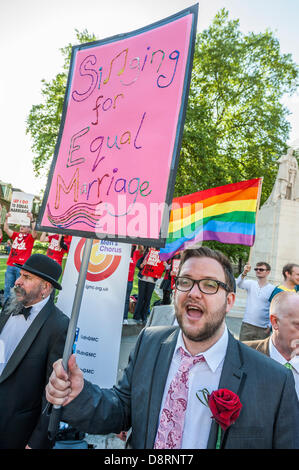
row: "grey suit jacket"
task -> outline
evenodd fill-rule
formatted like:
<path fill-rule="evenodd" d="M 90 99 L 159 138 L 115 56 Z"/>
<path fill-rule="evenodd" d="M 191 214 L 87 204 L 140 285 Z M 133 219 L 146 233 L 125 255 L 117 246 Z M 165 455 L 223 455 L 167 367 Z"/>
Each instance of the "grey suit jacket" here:
<path fill-rule="evenodd" d="M 128 447 L 140 449 L 153 449 L 158 423 L 159 415 L 164 388 L 177 339 L 178 327 L 150 327 L 143 330 L 138 338 L 135 349 L 131 354 L 129 363 L 119 383 L 111 389 L 102 389 L 86 381 L 81 394 L 63 409 L 63 420 L 83 431 L 95 434 L 117 433 L 133 427 L 128 443 Z M 218 388 L 226 388 L 238 394 L 243 406 L 237 421 L 222 435 L 222 448 L 248 449 L 285 448 L 298 448 L 298 427 L 299 421 L 298 403 L 292 373 L 281 365 L 236 340 L 229 333 L 229 343 Z M 208 442 L 208 448 L 215 448 L 217 432 L 217 424 L 213 421 Z"/>

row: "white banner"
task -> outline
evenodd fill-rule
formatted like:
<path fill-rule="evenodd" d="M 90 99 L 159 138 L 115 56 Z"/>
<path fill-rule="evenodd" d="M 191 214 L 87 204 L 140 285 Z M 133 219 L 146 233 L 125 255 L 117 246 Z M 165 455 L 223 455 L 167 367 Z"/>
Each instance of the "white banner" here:
<path fill-rule="evenodd" d="M 110 388 L 116 383 L 119 357 L 124 306 L 127 284 L 131 245 L 103 240 L 94 240 L 84 289 L 76 335 L 75 351 L 78 365 L 84 373 L 86 379 L 104 388 Z M 73 236 L 62 281 L 62 289 L 59 293 L 57 305 L 64 313 L 70 316 L 82 257 L 85 239 Z"/>
<path fill-rule="evenodd" d="M 11 215 L 8 219 L 9 224 L 23 225 L 27 226 L 30 225 L 30 220 L 27 216 L 27 212 L 31 212 L 34 195 L 21 192 L 12 192 L 12 198 L 10 207 L 10 211 Z"/>

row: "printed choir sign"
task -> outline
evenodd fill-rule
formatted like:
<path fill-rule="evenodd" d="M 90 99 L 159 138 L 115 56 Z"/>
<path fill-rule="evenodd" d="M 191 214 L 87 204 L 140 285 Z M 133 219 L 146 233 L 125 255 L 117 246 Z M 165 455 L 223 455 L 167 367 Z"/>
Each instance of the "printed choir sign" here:
<path fill-rule="evenodd" d="M 113 239 L 128 243 L 154 241 L 156 246 L 164 246 L 166 237 L 182 135 L 191 74 L 196 28 L 198 4 L 173 16 L 139 30 L 98 41 L 73 47 L 70 69 L 60 130 L 46 190 L 38 222 L 39 230 L 84 236 L 90 238 Z"/>
<path fill-rule="evenodd" d="M 94 240 L 92 248 L 76 332 L 74 350 L 79 367 L 83 370 L 85 378 L 102 387 L 110 388 L 116 383 L 118 366 L 125 297 L 126 293 L 131 246 L 126 244 L 104 240 Z M 80 270 L 85 238 L 73 237 L 62 281 L 62 289 L 59 293 L 57 304 L 60 309 L 70 316 L 72 308 L 73 297 L 69 294 L 74 291 Z"/>
<path fill-rule="evenodd" d="M 27 226 L 30 225 L 30 220 L 27 216 L 27 212 L 31 212 L 34 195 L 21 192 L 12 192 L 12 198 L 10 207 L 10 211 L 11 215 L 8 219 L 9 224 L 23 225 Z"/>
<path fill-rule="evenodd" d="M 142 271 L 142 275 L 147 276 L 149 276 L 155 278 L 160 278 L 165 268 L 164 267 L 164 263 L 160 261 L 159 255 L 159 251 L 154 249 L 150 249 L 146 259 L 146 263 Z"/>

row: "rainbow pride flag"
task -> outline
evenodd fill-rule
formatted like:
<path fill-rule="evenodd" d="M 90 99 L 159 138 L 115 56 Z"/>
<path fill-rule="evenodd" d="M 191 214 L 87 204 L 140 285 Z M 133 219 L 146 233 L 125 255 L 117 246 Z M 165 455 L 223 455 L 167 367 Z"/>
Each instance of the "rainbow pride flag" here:
<path fill-rule="evenodd" d="M 255 238 L 255 225 L 259 188 L 261 188 L 262 178 L 249 180 L 208 189 L 173 199 L 167 238 L 165 247 L 160 249 L 160 259 L 164 261 L 172 257 L 178 250 L 182 250 L 198 242 L 209 240 L 214 240 L 223 243 L 253 246 Z"/>

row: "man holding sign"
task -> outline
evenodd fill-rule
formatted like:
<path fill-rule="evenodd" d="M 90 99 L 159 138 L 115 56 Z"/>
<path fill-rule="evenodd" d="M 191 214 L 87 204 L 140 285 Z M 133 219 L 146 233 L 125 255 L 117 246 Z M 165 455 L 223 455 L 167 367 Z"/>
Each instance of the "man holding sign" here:
<path fill-rule="evenodd" d="M 31 212 L 27 212 L 28 225 L 20 225 L 20 231 L 17 232 L 9 228 L 8 219 L 11 215 L 10 212 L 6 214 L 4 226 L 4 230 L 8 236 L 13 241 L 11 250 L 7 262 L 7 267 L 5 275 L 5 279 L 4 300 L 7 300 L 10 295 L 10 290 L 14 285 L 20 274 L 20 269 L 14 265 L 14 263 L 23 264 L 27 261 L 31 254 L 34 242 L 37 236 L 37 232 L 35 230 L 35 221 L 33 221 L 33 216 Z"/>
<path fill-rule="evenodd" d="M 74 354 L 68 360 L 68 373 L 64 370 L 61 360 L 56 361 L 46 389 L 46 398 L 50 403 L 63 407 L 62 420 L 85 432 L 96 434 L 105 434 L 133 428 L 127 444 L 129 448 L 186 449 L 214 449 L 219 444 L 218 448 L 233 449 L 298 448 L 299 425 L 298 404 L 293 375 L 291 371 L 238 341 L 229 332 L 225 323 L 225 316 L 235 304 L 235 280 L 232 267 L 229 261 L 222 253 L 203 247 L 196 249 L 188 249 L 183 253 L 176 283 L 174 302 L 176 315 L 179 326 L 143 328 L 122 378 L 112 389 L 100 388 L 83 379 L 83 374 L 76 363 Z M 220 404 L 219 414 L 197 397 L 206 391 L 225 405 L 226 427 L 220 427 L 218 418 L 224 414 Z M 221 401 L 221 394 L 224 390 L 225 398 Z"/>

